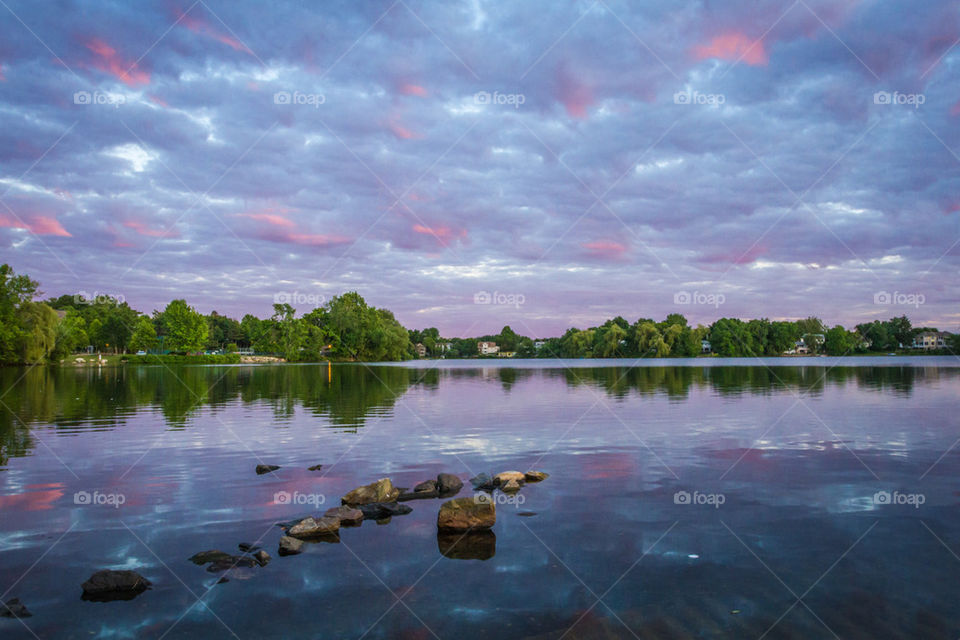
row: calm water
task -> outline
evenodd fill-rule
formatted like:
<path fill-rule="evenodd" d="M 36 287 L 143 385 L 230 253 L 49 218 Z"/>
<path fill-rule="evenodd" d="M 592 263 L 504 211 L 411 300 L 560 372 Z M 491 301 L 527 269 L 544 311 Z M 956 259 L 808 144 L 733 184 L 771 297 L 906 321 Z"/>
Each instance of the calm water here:
<path fill-rule="evenodd" d="M 960 445 L 960 361 L 952 358 L 819 359 L 650 361 L 631 369 L 621 361 L 496 363 L 455 362 L 369 367 L 363 365 L 0 370 L 0 599 L 19 597 L 35 615 L 23 622 L 0 618 L 1 638 L 456 638 L 957 638 L 960 634 Z M 277 523 L 334 506 L 346 491 L 384 476 L 407 488 L 442 471 L 461 476 L 533 467 L 552 474 L 545 482 L 523 487 L 523 505 L 500 504 L 493 536 L 475 537 L 443 556 L 435 527 L 440 500 L 412 501 L 413 514 L 342 531 L 339 543 L 311 543 L 301 556 L 279 557 Z M 155 584 L 131 602 L 82 602 L 80 584 L 98 568 L 135 568 Z M 267 567 L 234 572 L 226 584 L 186 558 L 207 548 L 235 552 L 239 542 L 260 542 L 274 558 Z M 323 507 L 275 503 L 277 492 L 325 499 Z M 121 499 L 119 506 L 74 503 L 76 492 Z M 282 465 L 275 474 L 255 475 L 258 463 Z"/>

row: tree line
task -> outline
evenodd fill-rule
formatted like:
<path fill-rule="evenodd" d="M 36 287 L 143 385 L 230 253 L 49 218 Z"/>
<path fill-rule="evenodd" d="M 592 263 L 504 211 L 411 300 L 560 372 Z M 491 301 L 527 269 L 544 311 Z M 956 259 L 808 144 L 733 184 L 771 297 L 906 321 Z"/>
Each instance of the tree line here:
<path fill-rule="evenodd" d="M 815 316 L 797 321 L 748 320 L 721 318 L 709 326 L 691 326 L 682 314 L 670 314 L 660 323 L 645 317 L 630 323 L 620 315 L 588 329 L 569 328 L 562 336 L 539 340 L 519 335 L 506 325 L 497 335 L 443 339 L 436 328 L 409 330 L 403 327 L 389 310 L 372 307 L 355 291 L 334 297 L 325 304 L 299 316 L 290 304 L 274 304 L 272 316 L 261 319 L 249 313 L 239 320 L 214 312 L 203 315 L 181 298 L 171 301 L 164 309 L 145 314 L 130 307 L 125 301 L 103 296 L 91 300 L 69 295 L 37 301 L 39 283 L 0 264 L 0 363 L 58 362 L 74 352 L 91 347 L 98 352 L 125 353 L 140 351 L 185 354 L 215 351 L 227 353 L 243 350 L 279 355 L 294 363 L 329 359 L 359 361 L 397 361 L 419 357 L 418 344 L 426 357 L 465 358 L 478 356 L 478 342 L 495 342 L 502 352 L 514 353 L 516 357 L 587 358 L 693 357 L 702 354 L 705 340 L 714 354 L 730 357 L 776 356 L 793 349 L 801 339 L 811 353 L 834 355 L 891 351 L 910 346 L 916 333 L 932 328 L 914 327 L 906 316 L 860 324 L 852 331 L 839 325 L 829 328 Z M 954 334 L 948 349 L 960 354 L 960 342 Z"/>

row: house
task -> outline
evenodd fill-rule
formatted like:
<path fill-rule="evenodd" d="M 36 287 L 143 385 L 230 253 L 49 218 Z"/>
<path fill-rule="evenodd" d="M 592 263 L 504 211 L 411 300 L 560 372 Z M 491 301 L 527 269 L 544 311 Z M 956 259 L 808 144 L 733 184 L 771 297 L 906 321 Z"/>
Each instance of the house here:
<path fill-rule="evenodd" d="M 930 350 L 944 349 L 947 348 L 947 342 L 951 334 L 946 332 L 934 331 L 925 331 L 917 334 L 914 338 L 911 347 L 915 349 Z"/>
<path fill-rule="evenodd" d="M 499 348 L 495 342 L 478 342 L 478 353 L 481 355 L 491 355 L 499 353 Z"/>
<path fill-rule="evenodd" d="M 538 340 L 534 341 L 534 346 L 535 350 L 539 351 L 545 344 L 547 342 L 544 340 Z"/>
<path fill-rule="evenodd" d="M 436 346 L 440 353 L 445 353 L 452 348 L 452 342 L 439 342 Z"/>
<path fill-rule="evenodd" d="M 417 343 L 414 347 L 416 353 L 419 358 L 425 358 L 427 351 L 425 346 L 421 343 Z"/>
<path fill-rule="evenodd" d="M 701 343 L 701 354 L 708 354 L 712 352 L 712 347 L 710 341 L 702 338 Z"/>

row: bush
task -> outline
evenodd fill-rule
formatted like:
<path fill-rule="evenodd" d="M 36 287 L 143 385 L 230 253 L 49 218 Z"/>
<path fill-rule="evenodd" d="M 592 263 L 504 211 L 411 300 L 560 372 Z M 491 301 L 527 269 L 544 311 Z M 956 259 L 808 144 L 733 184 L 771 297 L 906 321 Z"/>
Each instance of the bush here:
<path fill-rule="evenodd" d="M 240 364 L 240 356 L 237 354 L 213 355 L 173 355 L 171 354 L 163 355 L 146 354 L 148 355 L 126 355 L 121 360 L 129 364 Z"/>

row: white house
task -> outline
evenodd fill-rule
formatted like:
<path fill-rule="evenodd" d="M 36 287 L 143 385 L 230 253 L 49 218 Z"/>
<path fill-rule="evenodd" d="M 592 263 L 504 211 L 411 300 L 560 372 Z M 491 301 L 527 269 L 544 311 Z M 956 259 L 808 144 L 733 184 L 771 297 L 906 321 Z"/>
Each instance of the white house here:
<path fill-rule="evenodd" d="M 481 355 L 491 355 L 499 353 L 499 348 L 495 342 L 478 342 L 478 353 Z"/>

